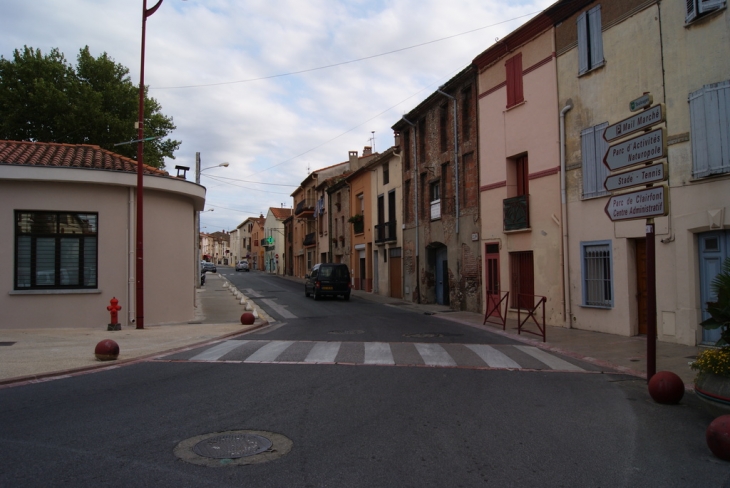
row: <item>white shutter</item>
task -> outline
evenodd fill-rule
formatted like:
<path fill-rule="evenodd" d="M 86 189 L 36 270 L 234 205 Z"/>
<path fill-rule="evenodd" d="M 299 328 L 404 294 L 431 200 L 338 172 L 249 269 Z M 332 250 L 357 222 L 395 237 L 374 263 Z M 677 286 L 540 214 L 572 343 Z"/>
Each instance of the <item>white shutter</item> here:
<path fill-rule="evenodd" d="M 704 103 L 704 88 L 691 93 L 688 98 L 690 106 L 690 117 L 693 165 L 693 177 L 698 178 L 709 175 L 709 168 L 707 150 L 706 129 Z"/>
<path fill-rule="evenodd" d="M 587 16 L 585 11 L 577 18 L 578 38 L 579 70 L 579 75 L 587 72 L 590 68 L 588 64 L 588 37 Z"/>
<path fill-rule="evenodd" d="M 686 23 L 691 22 L 697 15 L 697 6 L 696 4 L 697 0 L 685 0 L 686 12 Z"/>
<path fill-rule="evenodd" d="M 593 197 L 596 191 L 595 184 L 596 175 L 595 174 L 595 135 L 595 126 L 581 131 L 582 168 L 583 190 L 583 198 L 588 198 Z"/>
<path fill-rule="evenodd" d="M 590 49 L 591 53 L 590 60 L 590 70 L 604 63 L 602 40 L 601 11 L 601 7 L 600 5 L 587 12 L 588 16 L 588 27 L 590 38 Z"/>
<path fill-rule="evenodd" d="M 698 0 L 698 13 L 705 13 L 710 11 L 715 10 L 721 7 L 725 4 L 725 0 Z"/>
<path fill-rule="evenodd" d="M 730 80 L 719 83 L 707 85 L 689 95 L 691 132 L 693 163 L 693 176 L 697 178 L 715 174 L 730 172 Z"/>

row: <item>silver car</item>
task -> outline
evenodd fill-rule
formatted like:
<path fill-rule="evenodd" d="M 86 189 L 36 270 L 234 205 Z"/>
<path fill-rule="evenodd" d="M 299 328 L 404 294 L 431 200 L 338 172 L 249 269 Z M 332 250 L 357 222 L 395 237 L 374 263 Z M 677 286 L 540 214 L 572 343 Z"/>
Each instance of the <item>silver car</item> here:
<path fill-rule="evenodd" d="M 241 261 L 237 262 L 235 266 L 235 271 L 249 271 L 249 266 L 247 261 Z"/>

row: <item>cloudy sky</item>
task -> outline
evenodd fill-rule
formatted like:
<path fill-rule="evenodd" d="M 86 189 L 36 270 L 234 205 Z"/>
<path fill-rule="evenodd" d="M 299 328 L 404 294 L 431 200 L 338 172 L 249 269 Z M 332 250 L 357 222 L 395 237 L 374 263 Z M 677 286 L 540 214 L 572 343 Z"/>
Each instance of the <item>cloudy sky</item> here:
<path fill-rule="evenodd" d="M 393 145 L 392 125 L 472 61 L 479 53 L 550 5 L 552 0 L 271 0 L 164 0 L 158 11 L 147 20 L 145 83 L 178 128 L 171 136 L 182 142 L 175 159 L 166 161 L 166 167 L 173 175 L 175 164 L 195 168 L 195 153 L 200 151 L 203 169 L 229 161 L 229 167 L 205 170 L 200 181 L 208 189 L 206 209 L 215 210 L 201 214 L 202 231 L 231 230 L 247 218 L 267 211 L 270 206 L 292 207 L 291 194 L 310 171 L 345 161 L 349 152 L 371 144 L 378 153 Z M 95 57 L 104 52 L 129 69 L 132 82 L 139 84 L 142 0 L 2 0 L 0 55 L 11 60 L 13 51 L 26 45 L 46 53 L 57 46 L 74 65 L 79 50 L 87 45 Z M 157 0 L 148 0 L 149 9 Z"/>

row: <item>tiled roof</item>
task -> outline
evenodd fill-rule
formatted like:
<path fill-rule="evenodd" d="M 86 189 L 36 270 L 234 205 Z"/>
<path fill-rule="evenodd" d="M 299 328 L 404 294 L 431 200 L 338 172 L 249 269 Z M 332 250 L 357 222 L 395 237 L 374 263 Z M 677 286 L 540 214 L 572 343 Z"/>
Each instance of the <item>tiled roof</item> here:
<path fill-rule="evenodd" d="M 291 209 L 275 207 L 270 207 L 270 210 L 276 219 L 284 219 L 288 217 L 292 214 L 292 210 Z"/>
<path fill-rule="evenodd" d="M 84 145 L 0 140 L 0 164 L 14 165 L 75 168 L 80 169 L 91 169 L 137 173 L 137 162 L 131 159 L 93 145 Z M 170 176 L 167 172 L 144 164 L 144 174 L 162 176 Z"/>

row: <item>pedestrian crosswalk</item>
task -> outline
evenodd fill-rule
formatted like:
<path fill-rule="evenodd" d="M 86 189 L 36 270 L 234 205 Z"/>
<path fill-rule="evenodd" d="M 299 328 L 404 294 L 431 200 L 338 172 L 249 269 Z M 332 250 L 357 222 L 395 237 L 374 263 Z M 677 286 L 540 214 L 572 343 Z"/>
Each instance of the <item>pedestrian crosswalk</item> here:
<path fill-rule="evenodd" d="M 228 340 L 212 346 L 174 354 L 160 359 L 208 362 L 314 364 L 345 364 L 442 367 L 482 369 L 535 370 L 547 370 L 573 372 L 586 372 L 583 367 L 537 347 L 522 345 L 507 345 L 389 342 L 351 342 L 264 340 Z"/>

